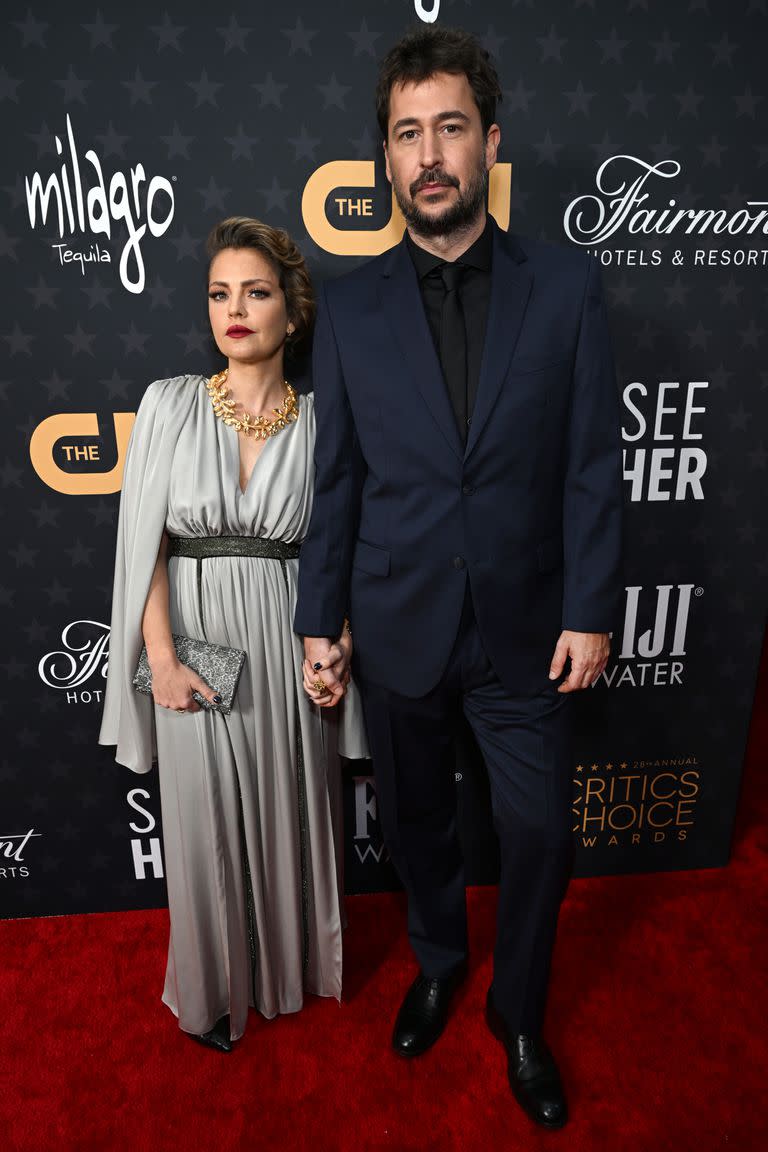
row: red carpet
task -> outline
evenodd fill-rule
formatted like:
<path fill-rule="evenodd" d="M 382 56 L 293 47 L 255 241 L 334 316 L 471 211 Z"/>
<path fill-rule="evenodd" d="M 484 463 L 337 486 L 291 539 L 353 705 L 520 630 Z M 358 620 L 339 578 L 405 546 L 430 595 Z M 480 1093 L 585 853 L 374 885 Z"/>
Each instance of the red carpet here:
<path fill-rule="evenodd" d="M 246 1038 L 229 1057 L 204 1050 L 182 1035 L 160 1000 L 167 930 L 165 912 L 114 914 L 0 923 L 2 1031 L 0 1099 L 0 1149 L 157 1152 L 173 1149 L 367 1150 L 473 1150 L 566 1148 L 571 1152 L 711 1152 L 718 1149 L 761 1150 L 768 1147 L 765 1077 L 768 1068 L 766 954 L 768 852 L 765 765 L 768 736 L 764 675 L 761 707 L 755 717 L 733 861 L 723 870 L 574 881 L 571 887 L 558 939 L 548 1033 L 569 1089 L 572 1121 L 562 1133 L 543 1133 L 531 1126 L 508 1095 L 502 1054 L 482 1024 L 482 1006 L 490 972 L 494 893 L 483 888 L 470 892 L 472 971 L 446 1035 L 432 1052 L 414 1064 L 401 1061 L 387 1049 L 393 1013 L 412 974 L 399 897 L 350 898 L 344 1004 L 313 999 L 301 1014 L 266 1022 L 253 1014 Z"/>

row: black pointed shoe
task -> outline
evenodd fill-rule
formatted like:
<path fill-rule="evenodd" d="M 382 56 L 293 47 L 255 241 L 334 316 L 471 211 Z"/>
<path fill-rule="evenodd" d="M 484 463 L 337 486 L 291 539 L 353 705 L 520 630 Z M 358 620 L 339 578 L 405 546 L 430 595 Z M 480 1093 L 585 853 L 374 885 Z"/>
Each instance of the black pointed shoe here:
<path fill-rule="evenodd" d="M 486 1004 L 486 1019 L 491 1032 L 504 1046 L 508 1059 L 508 1079 L 514 1096 L 527 1115 L 537 1124 L 548 1129 L 558 1129 L 564 1126 L 568 1118 L 567 1107 L 558 1068 L 551 1053 L 540 1037 L 523 1034 L 512 1035 L 493 1003 L 492 990 L 488 990 Z"/>
<path fill-rule="evenodd" d="M 420 972 L 407 992 L 397 1016 L 392 1039 L 393 1048 L 399 1055 L 410 1058 L 426 1052 L 438 1039 L 446 1026 L 450 1004 L 453 994 L 466 975 L 466 965 L 462 965 L 448 977 L 429 978 Z"/>
<path fill-rule="evenodd" d="M 230 1017 L 227 1015 L 218 1020 L 211 1030 L 203 1034 L 192 1036 L 196 1041 L 201 1044 L 221 1052 L 228 1053 L 232 1051 L 232 1042 L 230 1038 Z"/>

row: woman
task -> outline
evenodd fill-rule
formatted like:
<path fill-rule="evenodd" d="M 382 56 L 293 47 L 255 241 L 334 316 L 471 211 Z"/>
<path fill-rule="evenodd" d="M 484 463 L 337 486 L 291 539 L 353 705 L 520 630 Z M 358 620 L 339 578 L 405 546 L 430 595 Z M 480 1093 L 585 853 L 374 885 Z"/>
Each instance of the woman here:
<path fill-rule="evenodd" d="M 157 748 L 171 932 L 163 1000 L 177 1016 L 180 1028 L 223 1052 L 244 1033 L 249 1003 L 267 1017 L 301 1009 L 304 991 L 341 996 L 341 828 L 337 752 L 340 725 L 351 757 L 366 754 L 359 704 L 351 693 L 338 710 L 318 678 L 312 702 L 302 689 L 302 650 L 292 630 L 299 546 L 310 520 L 313 476 L 314 413 L 312 396 L 298 396 L 284 378 L 284 348 L 307 335 L 315 312 L 311 284 L 302 256 L 286 233 L 248 218 L 228 218 L 209 237 L 209 318 L 216 343 L 228 367 L 210 379 L 186 375 L 154 382 L 141 401 L 127 456 L 121 500 L 113 604 L 111 654 L 100 743 L 117 745 L 116 760 L 137 772 L 148 772 Z M 176 657 L 172 632 L 246 651 L 246 659 L 230 715 L 199 707 L 193 691 L 216 703 L 216 684 L 208 685 Z M 153 699 L 135 693 L 131 682 L 144 642 L 151 670 Z M 347 652 L 352 639 L 346 634 L 338 643 Z"/>

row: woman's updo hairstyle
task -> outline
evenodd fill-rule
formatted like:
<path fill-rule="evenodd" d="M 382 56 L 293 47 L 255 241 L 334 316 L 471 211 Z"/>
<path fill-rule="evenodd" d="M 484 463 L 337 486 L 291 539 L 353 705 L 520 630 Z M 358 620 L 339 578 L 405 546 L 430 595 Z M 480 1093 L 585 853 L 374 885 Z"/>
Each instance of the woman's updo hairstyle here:
<path fill-rule="evenodd" d="M 254 218 L 238 216 L 225 219 L 215 226 L 208 237 L 206 248 L 210 264 L 221 251 L 228 249 L 254 249 L 270 260 L 277 272 L 281 288 L 285 296 L 288 317 L 295 327 L 287 340 L 287 347 L 291 348 L 303 342 L 311 333 L 315 315 L 315 300 L 311 280 L 303 256 L 287 232 L 280 228 L 273 228 Z"/>

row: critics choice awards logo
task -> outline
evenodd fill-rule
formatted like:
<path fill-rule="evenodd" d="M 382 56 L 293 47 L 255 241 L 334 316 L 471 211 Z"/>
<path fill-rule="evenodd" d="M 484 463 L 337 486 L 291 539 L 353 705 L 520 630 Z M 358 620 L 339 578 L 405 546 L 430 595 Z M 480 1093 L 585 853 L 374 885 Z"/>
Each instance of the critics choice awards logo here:
<path fill-rule="evenodd" d="M 99 236 L 111 241 L 114 231 L 124 227 L 127 233 L 119 261 L 120 280 L 129 293 L 140 294 L 145 286 L 145 265 L 141 246 L 148 229 L 153 237 L 163 237 L 173 220 L 175 205 L 173 187 L 167 178 L 156 175 L 148 178 L 143 165 L 139 162 L 126 173 L 119 170 L 106 179 L 99 156 L 92 148 L 81 155 L 78 149 L 71 120 L 68 114 L 66 120 L 66 147 L 59 135 L 54 136 L 60 166 L 46 177 L 37 171 L 25 180 L 27 210 L 31 228 L 55 225 L 61 242 L 52 246 L 61 265 L 75 263 L 85 275 L 85 265 L 92 263 L 111 263 L 110 251 L 98 242 Z M 85 249 L 74 247 L 75 237 L 96 240 Z"/>
<path fill-rule="evenodd" d="M 695 755 L 647 760 L 577 764 L 574 777 L 573 830 L 583 848 L 664 844 L 670 841 L 685 842 L 695 824 L 696 808 L 701 791 L 701 768 Z"/>
<path fill-rule="evenodd" d="M 692 260 L 694 266 L 731 265 L 768 266 L 768 248 L 748 246 L 768 234 L 768 200 L 747 200 L 744 207 L 734 211 L 710 208 L 695 209 L 680 205 L 674 195 L 659 203 L 659 181 L 674 180 L 682 171 L 681 163 L 666 159 L 652 165 L 633 155 L 614 155 L 601 164 L 595 178 L 596 192 L 578 196 L 568 204 L 563 217 L 564 231 L 571 241 L 582 246 L 596 245 L 625 234 L 634 239 L 655 236 L 673 237 L 679 241 L 692 237 L 754 237 L 747 245 L 734 248 L 696 248 Z M 605 265 L 633 266 L 658 265 L 664 261 L 661 249 L 630 248 L 614 249 L 594 249 L 593 254 Z M 672 264 L 682 266 L 690 252 L 678 248 L 672 257 Z"/>
<path fill-rule="evenodd" d="M 103 696 L 103 690 L 108 668 L 110 625 L 91 620 L 81 619 L 70 623 L 63 630 L 61 636 L 61 648 L 47 653 L 39 660 L 38 673 L 45 686 L 65 692 L 67 703 L 101 703 Z"/>

